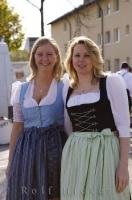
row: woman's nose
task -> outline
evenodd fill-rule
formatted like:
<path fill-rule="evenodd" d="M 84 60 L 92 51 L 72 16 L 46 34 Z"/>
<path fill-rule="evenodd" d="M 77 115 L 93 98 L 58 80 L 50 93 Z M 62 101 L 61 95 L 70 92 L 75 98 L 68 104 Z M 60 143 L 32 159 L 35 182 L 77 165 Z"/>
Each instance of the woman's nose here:
<path fill-rule="evenodd" d="M 79 61 L 83 61 L 84 59 L 83 55 L 82 57 L 81 55 L 79 58 Z"/>
<path fill-rule="evenodd" d="M 48 56 L 44 54 L 42 57 L 43 60 L 47 60 L 48 58 Z"/>

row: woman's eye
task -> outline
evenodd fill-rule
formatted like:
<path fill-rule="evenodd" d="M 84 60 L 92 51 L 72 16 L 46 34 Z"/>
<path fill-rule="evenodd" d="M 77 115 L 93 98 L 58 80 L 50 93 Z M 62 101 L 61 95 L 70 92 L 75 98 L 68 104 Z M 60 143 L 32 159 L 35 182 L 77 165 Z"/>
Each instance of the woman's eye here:
<path fill-rule="evenodd" d="M 40 53 L 36 54 L 37 56 L 41 57 L 42 55 L 43 54 Z"/>
<path fill-rule="evenodd" d="M 76 57 L 80 57 L 80 55 L 78 54 L 73 55 Z"/>
<path fill-rule="evenodd" d="M 89 57 L 91 55 L 88 54 L 86 54 L 82 57 Z M 74 57 L 80 57 L 80 55 L 79 54 L 75 54 Z"/>
<path fill-rule="evenodd" d="M 47 53 L 48 56 L 52 56 L 52 53 Z"/>
<path fill-rule="evenodd" d="M 88 54 L 86 54 L 85 57 L 90 57 L 90 55 Z"/>

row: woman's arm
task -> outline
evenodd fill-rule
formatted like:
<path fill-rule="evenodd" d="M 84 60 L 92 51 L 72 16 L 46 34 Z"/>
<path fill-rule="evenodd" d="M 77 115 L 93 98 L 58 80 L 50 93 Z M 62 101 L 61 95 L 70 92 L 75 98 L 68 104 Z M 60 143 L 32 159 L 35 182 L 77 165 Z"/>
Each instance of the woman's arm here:
<path fill-rule="evenodd" d="M 69 137 L 70 134 L 71 136 L 72 130 L 72 123 L 71 122 L 68 114 L 66 108 L 64 108 L 64 127 L 65 131 Z"/>
<path fill-rule="evenodd" d="M 130 116 L 128 102 L 128 98 L 125 83 L 123 79 L 118 75 L 114 74 L 110 76 L 108 76 L 106 84 L 107 90 L 108 99 L 110 100 L 111 107 L 115 123 L 117 129 L 119 133 L 119 137 L 130 137 Z"/>
<path fill-rule="evenodd" d="M 12 128 L 10 141 L 9 148 L 9 153 L 8 164 L 6 172 L 7 176 L 9 171 L 11 161 L 12 159 L 13 154 L 16 144 L 18 138 L 22 132 L 24 124 L 23 121 L 24 123 L 23 115 L 21 110 L 21 106 L 19 102 L 20 93 L 21 87 L 22 84 L 17 85 L 15 88 L 13 88 L 11 96 L 11 103 L 13 106 L 13 124 Z"/>
<path fill-rule="evenodd" d="M 22 132 L 23 128 L 23 123 L 21 122 L 14 122 L 13 125 L 11 133 L 11 135 L 9 147 L 9 159 L 8 159 L 10 164 L 10 161 L 11 163 L 13 153 L 16 145 L 16 142 L 18 138 Z"/>
<path fill-rule="evenodd" d="M 70 82 L 69 84 L 69 79 L 67 74 L 64 75 L 62 80 L 64 85 L 63 90 L 63 94 L 64 108 L 64 126 L 65 132 L 66 132 L 68 136 L 72 133 L 72 124 L 70 120 L 69 116 L 67 112 L 66 105 L 66 99 L 69 86 Z"/>
<path fill-rule="evenodd" d="M 124 138 L 120 137 L 119 139 L 120 149 L 120 157 L 118 165 L 116 172 L 116 186 L 117 192 L 122 192 L 126 187 L 129 183 L 129 179 L 128 164 L 128 159 L 129 143 L 129 138 Z"/>
<path fill-rule="evenodd" d="M 112 75 L 114 76 L 108 77 L 107 84 L 107 91 L 108 97 L 110 101 L 113 115 L 116 126 L 119 132 L 119 147 L 120 145 L 119 154 L 119 162 L 116 171 L 116 186 L 117 192 L 122 192 L 128 184 L 129 180 L 128 171 L 128 153 L 129 149 L 130 125 L 130 120 L 129 111 L 127 94 L 125 84 L 122 78 L 117 75 Z"/>
<path fill-rule="evenodd" d="M 18 138 L 22 132 L 23 128 L 23 123 L 21 122 L 14 122 L 13 125 L 11 133 L 11 135 L 9 147 L 9 152 L 8 163 L 6 171 L 6 175 L 8 178 L 10 166 L 13 155 L 15 149 L 16 143 Z"/>

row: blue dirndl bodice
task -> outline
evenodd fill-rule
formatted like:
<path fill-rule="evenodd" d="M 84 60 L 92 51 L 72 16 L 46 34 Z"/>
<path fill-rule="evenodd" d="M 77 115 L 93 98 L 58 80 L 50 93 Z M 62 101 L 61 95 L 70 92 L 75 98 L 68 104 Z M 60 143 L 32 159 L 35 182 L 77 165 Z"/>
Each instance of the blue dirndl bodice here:
<path fill-rule="evenodd" d="M 52 124 L 63 125 L 64 121 L 64 106 L 62 94 L 63 84 L 64 83 L 60 82 L 57 84 L 57 96 L 55 101 L 50 105 L 46 105 L 40 106 L 38 105 L 34 107 L 27 108 L 23 107 L 23 103 L 25 94 L 29 84 L 28 82 L 22 85 L 20 96 L 20 102 L 24 119 L 24 128 L 37 127 L 37 128 L 42 127 L 47 127 Z"/>

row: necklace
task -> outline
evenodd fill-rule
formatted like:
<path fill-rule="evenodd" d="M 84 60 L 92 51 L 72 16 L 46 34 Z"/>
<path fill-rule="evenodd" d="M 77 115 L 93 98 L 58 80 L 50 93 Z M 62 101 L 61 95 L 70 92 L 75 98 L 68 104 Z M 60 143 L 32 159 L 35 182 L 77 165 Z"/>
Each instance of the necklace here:
<path fill-rule="evenodd" d="M 83 89 L 79 88 L 75 91 L 82 94 L 84 93 L 87 93 L 93 90 L 93 87 L 85 89 Z"/>
<path fill-rule="evenodd" d="M 34 85 L 34 90 L 37 96 L 41 95 L 39 96 L 41 96 L 45 95 L 48 91 L 49 90 L 49 86 L 44 86 L 46 87 L 42 86 L 40 88 L 40 86 L 36 84 L 36 81 Z"/>
<path fill-rule="evenodd" d="M 98 85 L 92 85 L 88 88 L 84 88 L 86 89 L 80 88 L 78 88 L 74 91 L 78 94 L 85 94 L 90 92 L 94 92 L 99 90 L 97 86 Z"/>
<path fill-rule="evenodd" d="M 41 88 L 40 88 L 36 86 L 35 89 L 37 93 L 42 94 L 47 93 L 47 92 L 49 88 L 47 87 L 43 88 L 45 87 Z"/>
<path fill-rule="evenodd" d="M 47 85 L 43 84 L 39 85 L 35 80 L 34 82 L 34 86 L 33 97 L 36 101 L 38 104 L 39 104 L 43 97 L 44 98 L 48 93 L 48 91 L 50 86 L 48 83 Z"/>
<path fill-rule="evenodd" d="M 41 87 L 39 90 L 40 93 L 43 93 L 43 89 Z"/>
<path fill-rule="evenodd" d="M 78 94 L 85 94 L 91 91 L 89 90 L 76 90 L 75 92 Z"/>

